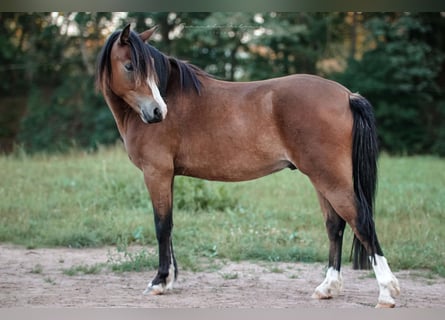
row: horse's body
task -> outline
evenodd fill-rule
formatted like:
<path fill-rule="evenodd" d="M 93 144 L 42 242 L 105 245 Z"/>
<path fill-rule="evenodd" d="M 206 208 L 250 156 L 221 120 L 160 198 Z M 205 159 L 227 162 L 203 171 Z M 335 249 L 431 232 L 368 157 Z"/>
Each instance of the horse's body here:
<path fill-rule="evenodd" d="M 159 269 L 157 275 L 147 288 L 147 292 L 162 293 L 171 287 L 177 272 L 171 237 L 173 223 L 172 212 L 172 192 L 174 175 L 182 175 L 218 181 L 242 181 L 258 178 L 285 168 L 298 169 L 309 177 L 317 192 L 326 223 L 330 243 L 329 268 L 325 281 L 316 289 L 314 296 L 318 298 L 330 298 L 339 292 L 342 282 L 340 272 L 342 239 L 345 223 L 349 223 L 355 235 L 355 267 L 365 267 L 371 260 L 380 286 L 379 306 L 394 306 L 394 297 L 399 291 L 397 280 L 391 272 L 384 257 L 376 236 L 372 216 L 372 204 L 375 190 L 377 147 L 371 106 L 365 99 L 335 82 L 308 75 L 295 75 L 262 81 L 239 83 L 216 80 L 195 67 L 165 56 L 149 45 L 141 45 L 152 35 L 152 29 L 140 34 L 140 38 L 127 27 L 121 32 L 115 32 L 109 39 L 100 56 L 98 68 L 98 84 L 113 114 L 131 160 L 142 172 L 153 203 L 157 237 L 159 244 Z"/>
<path fill-rule="evenodd" d="M 244 83 L 236 83 L 207 79 L 198 99 L 192 103 L 184 103 L 182 95 L 168 97 L 169 107 L 168 116 L 162 124 L 147 126 L 142 123 L 137 115 L 133 113 L 134 129 L 123 135 L 125 140 L 131 139 L 138 148 L 134 151 L 128 146 L 131 159 L 148 159 L 152 162 L 161 157 L 166 157 L 163 162 L 170 162 L 174 167 L 174 175 L 184 175 L 211 180 L 226 181 L 242 181 L 258 178 L 288 167 L 293 168 L 297 167 L 304 172 L 311 163 L 305 162 L 306 157 L 299 157 L 300 153 L 316 155 L 322 152 L 314 142 L 321 140 L 313 129 L 319 127 L 319 135 L 331 137 L 333 143 L 349 138 L 346 132 L 350 132 L 352 127 L 352 114 L 343 110 L 349 107 L 349 92 L 338 84 L 309 75 L 295 75 L 277 79 Z M 324 87 L 325 98 L 317 105 L 305 103 L 320 95 L 319 89 L 320 85 Z M 328 103 L 333 94 L 345 100 L 342 106 L 333 106 Z M 168 137 L 169 149 L 164 153 L 152 151 L 166 148 L 164 142 Z M 301 92 L 301 103 L 296 103 L 294 95 Z M 333 116 L 338 120 L 335 124 L 328 119 Z M 141 164 L 136 160 L 135 164 L 141 169 Z M 343 130 L 336 130 L 337 125 Z"/>

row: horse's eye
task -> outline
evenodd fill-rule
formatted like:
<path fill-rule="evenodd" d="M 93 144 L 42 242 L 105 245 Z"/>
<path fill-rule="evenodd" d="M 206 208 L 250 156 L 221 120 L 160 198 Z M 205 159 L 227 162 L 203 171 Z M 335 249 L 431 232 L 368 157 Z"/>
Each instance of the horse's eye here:
<path fill-rule="evenodd" d="M 125 69 L 128 71 L 133 71 L 133 65 L 130 63 L 128 63 L 124 65 Z"/>

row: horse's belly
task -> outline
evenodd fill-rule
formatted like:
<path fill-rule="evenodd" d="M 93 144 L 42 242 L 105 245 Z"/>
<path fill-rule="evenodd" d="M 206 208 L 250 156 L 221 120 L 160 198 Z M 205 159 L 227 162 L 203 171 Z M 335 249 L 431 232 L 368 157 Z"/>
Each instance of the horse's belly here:
<path fill-rule="evenodd" d="M 250 109 L 240 109 L 244 111 L 223 112 L 224 115 L 231 114 L 219 122 L 213 121 L 203 122 L 206 124 L 196 129 L 184 130 L 184 134 L 175 158 L 175 166 L 177 174 L 218 181 L 243 181 L 258 178 L 280 170 L 290 166 L 287 150 L 283 142 L 278 128 L 268 112 L 263 107 L 253 115 L 246 114 Z"/>
<path fill-rule="evenodd" d="M 206 161 L 203 159 L 198 163 L 185 165 L 185 164 L 177 166 L 175 171 L 177 175 L 181 175 L 194 177 L 209 180 L 233 182 L 250 180 L 262 177 L 281 170 L 285 168 L 293 168 L 293 166 L 288 160 L 262 161 L 257 161 L 247 158 L 244 160 L 235 161 L 238 159 L 218 159 L 215 157 L 213 161 Z"/>

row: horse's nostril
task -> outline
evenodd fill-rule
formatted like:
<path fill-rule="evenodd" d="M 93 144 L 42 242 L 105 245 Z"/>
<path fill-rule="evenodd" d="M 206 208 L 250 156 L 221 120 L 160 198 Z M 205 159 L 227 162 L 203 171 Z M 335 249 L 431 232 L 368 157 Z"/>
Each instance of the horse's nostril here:
<path fill-rule="evenodd" d="M 162 114 L 160 109 L 159 108 L 155 108 L 154 111 L 154 117 L 158 119 L 162 118 Z"/>

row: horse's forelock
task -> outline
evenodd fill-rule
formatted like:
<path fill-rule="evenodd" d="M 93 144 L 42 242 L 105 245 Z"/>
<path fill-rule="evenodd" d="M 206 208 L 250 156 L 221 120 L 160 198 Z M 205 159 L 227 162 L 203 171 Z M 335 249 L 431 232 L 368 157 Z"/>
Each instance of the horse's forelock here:
<path fill-rule="evenodd" d="M 150 53 L 146 45 L 139 36 L 138 34 L 133 31 L 131 31 L 128 41 L 130 52 L 131 61 L 134 69 L 135 81 L 140 83 L 146 81 L 148 77 L 149 72 L 154 72 L 154 68 Z"/>
<path fill-rule="evenodd" d="M 150 53 L 145 44 L 135 32 L 131 31 L 128 40 L 127 44 L 130 50 L 130 58 L 134 68 L 135 81 L 140 82 L 144 82 L 147 80 L 148 74 L 153 69 L 152 61 L 150 58 Z M 114 43 L 118 41 L 121 31 L 116 31 L 110 35 L 98 56 L 96 70 L 96 87 L 100 90 L 104 81 L 108 84 L 112 76 L 111 53 Z"/>
<path fill-rule="evenodd" d="M 108 84 L 111 77 L 112 72 L 111 67 L 111 52 L 113 45 L 117 39 L 120 34 L 120 31 L 117 31 L 110 35 L 101 51 L 98 56 L 96 67 L 96 88 L 101 91 L 104 80 Z"/>

